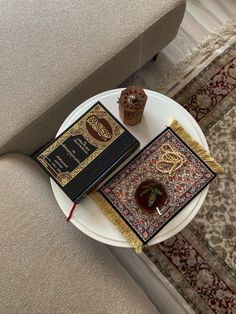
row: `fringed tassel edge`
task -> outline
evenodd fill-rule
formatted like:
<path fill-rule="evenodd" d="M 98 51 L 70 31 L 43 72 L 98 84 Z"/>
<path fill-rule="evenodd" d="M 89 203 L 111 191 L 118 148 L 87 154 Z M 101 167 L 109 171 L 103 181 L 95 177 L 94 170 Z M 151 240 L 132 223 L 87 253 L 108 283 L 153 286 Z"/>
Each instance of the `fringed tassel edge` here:
<path fill-rule="evenodd" d="M 204 161 L 213 172 L 218 173 L 224 173 L 224 169 L 223 168 L 220 164 L 216 162 L 214 158 L 210 156 L 210 155 L 197 141 L 192 138 L 189 134 L 182 126 L 178 121 L 174 119 L 174 120 L 171 121 L 170 127 L 187 145 Z"/>
<path fill-rule="evenodd" d="M 134 249 L 135 249 L 136 253 L 141 253 L 143 244 L 142 242 L 132 230 L 123 220 L 110 204 L 108 203 L 101 193 L 97 192 L 93 192 L 89 194 L 101 209 L 108 219 L 110 219 Z"/>

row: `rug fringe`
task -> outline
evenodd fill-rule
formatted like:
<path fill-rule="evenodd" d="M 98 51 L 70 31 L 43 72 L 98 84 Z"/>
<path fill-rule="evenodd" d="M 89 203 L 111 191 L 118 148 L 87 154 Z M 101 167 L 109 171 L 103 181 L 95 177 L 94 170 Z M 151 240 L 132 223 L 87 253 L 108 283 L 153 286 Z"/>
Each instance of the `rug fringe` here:
<path fill-rule="evenodd" d="M 220 164 L 216 162 L 214 158 L 210 156 L 210 155 L 197 141 L 193 139 L 190 135 L 177 120 L 173 119 L 170 124 L 170 128 L 191 148 L 208 166 L 213 172 L 218 173 L 224 173 L 224 169 L 223 168 Z"/>
<path fill-rule="evenodd" d="M 197 70 L 197 65 L 198 65 L 207 60 L 211 61 L 210 58 L 213 50 L 215 52 L 223 47 L 226 49 L 232 44 L 232 40 L 236 40 L 236 20 L 230 20 L 224 25 L 218 29 L 214 32 L 210 34 L 208 38 L 196 48 L 193 52 L 189 54 L 181 61 L 171 69 L 166 74 L 162 76 L 162 80 L 158 83 L 157 87 L 157 91 L 162 93 L 171 97 L 177 93 L 182 86 L 188 84 L 188 77 L 190 76 L 189 80 L 191 79 L 191 75 Z M 196 76 L 197 72 L 193 75 Z"/>
<path fill-rule="evenodd" d="M 143 244 L 142 242 L 132 230 L 123 220 L 110 204 L 106 200 L 101 193 L 97 192 L 93 192 L 89 194 L 101 209 L 107 218 L 111 220 L 117 228 L 135 250 L 136 253 L 141 253 L 142 251 Z"/>

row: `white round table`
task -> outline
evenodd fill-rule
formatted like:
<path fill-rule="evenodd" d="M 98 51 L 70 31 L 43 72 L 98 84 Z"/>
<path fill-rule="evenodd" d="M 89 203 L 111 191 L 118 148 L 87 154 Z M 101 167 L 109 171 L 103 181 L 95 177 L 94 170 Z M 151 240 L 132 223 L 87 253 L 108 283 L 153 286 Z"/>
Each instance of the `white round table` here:
<path fill-rule="evenodd" d="M 167 127 L 172 117 L 178 120 L 189 133 L 196 140 L 208 151 L 209 151 L 205 137 L 196 121 L 183 107 L 171 99 L 163 95 L 153 91 L 145 90 L 148 98 L 141 124 L 132 127 L 126 126 L 129 131 L 140 141 L 140 149 L 144 147 L 151 140 Z M 88 195 L 77 206 L 70 221 L 81 231 L 90 237 L 96 240 L 109 245 L 120 247 L 131 247 L 122 235 L 113 224 L 109 221 L 96 204 Z M 180 231 L 192 220 L 199 210 L 207 194 L 208 186 L 197 196 L 174 218 L 152 239 L 149 241 L 148 245 L 152 245 L 163 241 L 171 237 Z M 87 100 L 77 107 L 67 118 L 63 123 L 58 131 L 57 136 L 61 133 L 99 100 L 120 122 L 117 101 L 122 89 L 114 89 L 99 94 Z M 51 178 L 51 183 L 54 195 L 60 207 L 66 216 L 68 216 L 73 205 L 73 203 Z M 130 158 L 138 153 L 136 151 Z"/>

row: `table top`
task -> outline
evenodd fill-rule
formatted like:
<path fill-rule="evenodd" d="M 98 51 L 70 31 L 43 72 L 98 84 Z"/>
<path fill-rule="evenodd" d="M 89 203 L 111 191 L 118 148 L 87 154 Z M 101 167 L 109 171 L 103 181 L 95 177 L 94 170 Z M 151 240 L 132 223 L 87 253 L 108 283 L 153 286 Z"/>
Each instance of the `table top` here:
<path fill-rule="evenodd" d="M 132 158 L 141 149 L 160 133 L 169 125 L 171 118 L 177 119 L 190 134 L 195 139 L 209 152 L 208 146 L 204 134 L 195 120 L 183 107 L 171 99 L 159 93 L 149 90 L 145 90 L 148 97 L 147 103 L 145 109 L 143 118 L 141 123 L 135 126 L 125 126 L 140 142 L 140 149 L 135 151 L 125 162 Z M 95 202 L 87 195 L 77 206 L 70 221 L 81 231 L 92 238 L 103 243 L 119 247 L 131 247 L 115 226 L 102 212 Z M 173 236 L 184 228 L 196 215 L 205 199 L 208 190 L 208 186 L 199 194 L 151 240 L 148 244 L 151 245 L 164 241 Z M 58 131 L 57 136 L 65 130 L 94 104 L 99 101 L 121 122 L 119 115 L 117 100 L 120 94 L 123 89 L 114 89 L 99 94 L 87 100 L 77 107 L 67 118 L 63 123 Z M 52 190 L 59 205 L 67 218 L 73 205 L 73 203 L 53 180 L 51 179 Z M 122 167 L 122 165 L 116 169 L 116 171 Z"/>

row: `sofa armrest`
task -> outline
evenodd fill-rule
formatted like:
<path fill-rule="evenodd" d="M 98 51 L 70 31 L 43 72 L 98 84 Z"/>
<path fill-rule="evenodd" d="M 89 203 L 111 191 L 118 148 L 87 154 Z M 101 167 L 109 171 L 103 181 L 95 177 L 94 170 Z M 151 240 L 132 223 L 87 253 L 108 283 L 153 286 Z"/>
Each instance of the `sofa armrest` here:
<path fill-rule="evenodd" d="M 28 157 L 17 154 L 8 154 L 0 158 L 0 172 L 1 176 L 0 189 L 1 202 L 0 209 L 1 214 L 0 227 L 0 246 L 1 250 L 0 261 L 0 294 L 1 312 L 5 314 L 22 313 L 81 313 L 102 314 L 107 313 L 111 314 L 124 313 L 130 314 L 157 313 L 157 311 L 145 294 L 109 251 L 107 247 L 87 237 L 70 224 L 66 224 L 65 218 L 54 199 L 48 177 L 42 173 L 41 169 Z"/>

